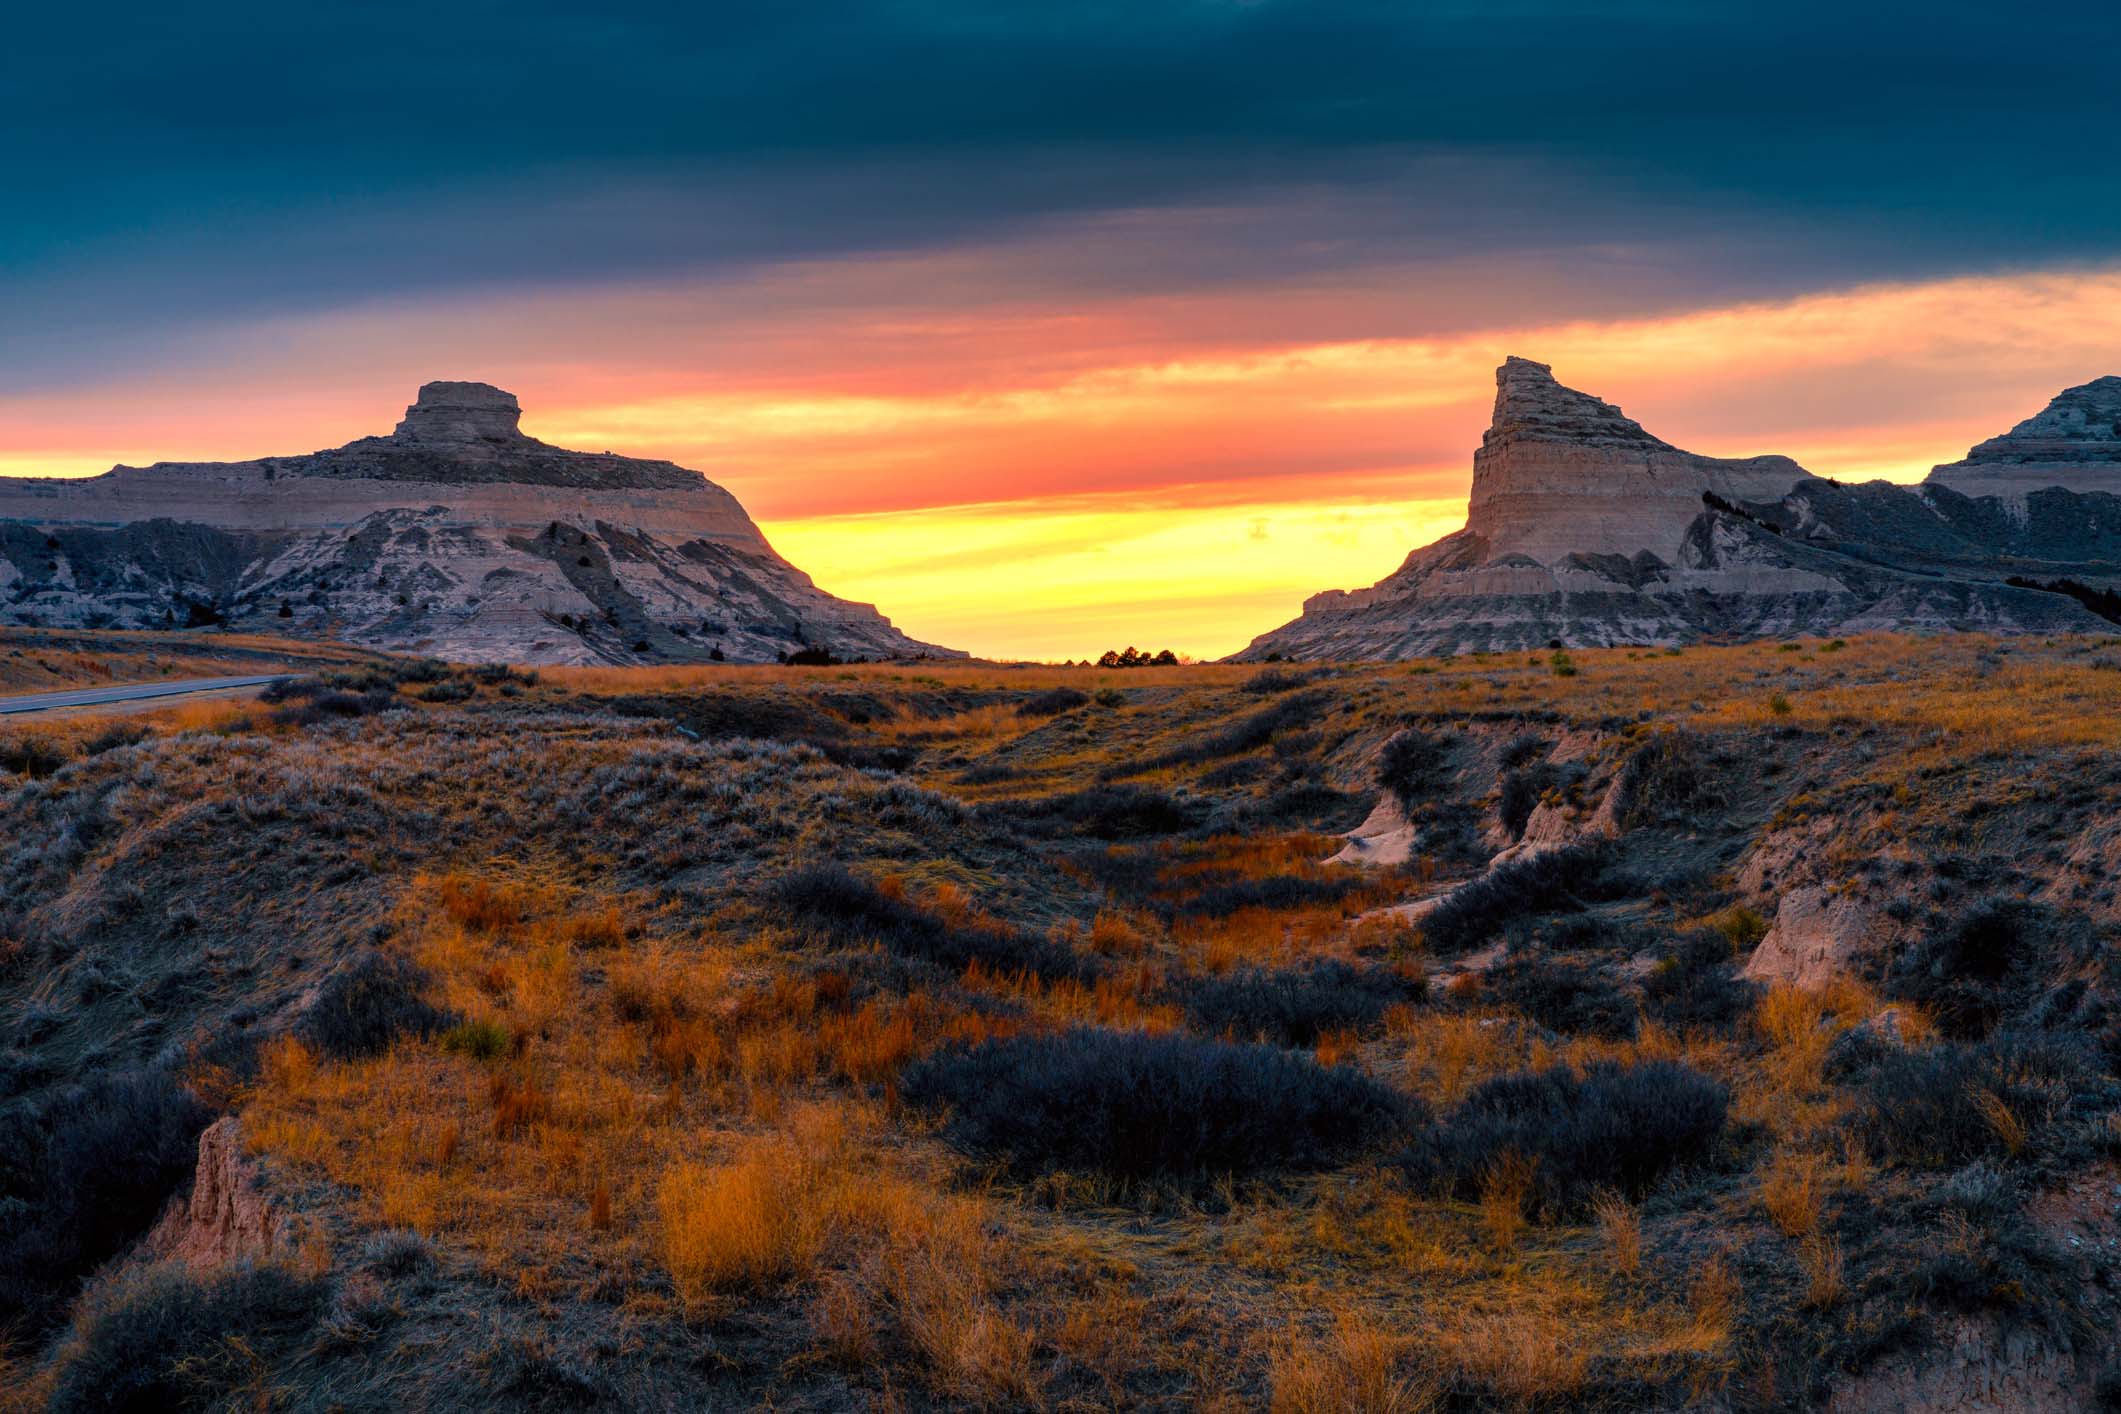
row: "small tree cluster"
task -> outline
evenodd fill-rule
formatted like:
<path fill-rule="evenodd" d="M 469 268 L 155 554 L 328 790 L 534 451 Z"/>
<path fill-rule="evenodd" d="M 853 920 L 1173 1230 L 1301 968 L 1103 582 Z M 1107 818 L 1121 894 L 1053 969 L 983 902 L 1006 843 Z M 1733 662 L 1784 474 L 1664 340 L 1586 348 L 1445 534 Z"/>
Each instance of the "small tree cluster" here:
<path fill-rule="evenodd" d="M 1106 651 L 1097 661 L 1097 666 L 1104 668 L 1127 668 L 1153 666 L 1160 667 L 1178 665 L 1179 659 L 1169 648 L 1152 654 L 1130 646 L 1122 651 Z"/>

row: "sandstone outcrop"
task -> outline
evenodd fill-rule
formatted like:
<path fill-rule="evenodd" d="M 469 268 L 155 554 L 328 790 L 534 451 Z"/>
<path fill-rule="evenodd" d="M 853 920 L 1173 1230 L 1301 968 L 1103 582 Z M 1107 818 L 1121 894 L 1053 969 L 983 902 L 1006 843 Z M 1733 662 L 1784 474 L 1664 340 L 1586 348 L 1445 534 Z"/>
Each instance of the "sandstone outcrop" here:
<path fill-rule="evenodd" d="M 2016 578 L 2102 589 L 2121 579 L 2121 498 L 2094 484 L 2096 469 L 2121 453 L 2112 431 L 2121 379 L 2107 378 L 2066 393 L 2043 415 L 1975 451 L 2012 475 L 2037 465 L 2040 490 L 1991 492 L 1980 478 L 1955 481 L 1942 467 L 1921 488 L 1875 482 L 1853 487 L 1813 476 L 1787 457 L 1711 458 L 1672 447 L 1606 402 L 1556 383 L 1547 365 L 1512 357 L 1498 369 L 1493 421 L 1475 455 L 1467 527 L 1411 554 L 1397 572 L 1367 590 L 1328 590 L 1305 601 L 1301 617 L 1256 639 L 1238 659 L 1396 659 L 1444 652 L 1687 642 L 1892 629 L 2049 633 L 2111 629 L 2078 595 L 2007 582 Z M 2121 488 L 2121 459 L 2108 468 Z"/>
<path fill-rule="evenodd" d="M 767 661 L 809 647 L 845 658 L 962 656 L 904 636 L 871 606 L 835 599 L 775 552 L 733 495 L 675 463 L 556 448 L 520 432 L 517 398 L 482 382 L 427 383 L 392 433 L 312 454 L 233 463 L 162 463 L 81 479 L 0 478 L 0 623 L 141 628 L 225 623 L 250 630 L 334 636 L 365 645 L 469 661 L 572 663 L 695 660 Z"/>
<path fill-rule="evenodd" d="M 1975 445 L 1963 460 L 1933 468 L 1926 483 L 1946 487 L 1965 496 L 2018 496 L 2052 487 L 2079 493 L 2121 494 L 2121 377 L 2107 376 L 2059 393 L 2042 412 L 2016 425 L 2010 432 Z"/>
<path fill-rule="evenodd" d="M 210 1269 L 235 1261 L 268 1259 L 285 1253 L 291 1241 L 291 1223 L 263 1189 L 255 1163 L 245 1154 L 237 1119 L 224 1116 L 201 1132 L 195 1174 L 189 1194 L 173 1202 L 146 1240 L 147 1251 L 157 1258 L 180 1261 L 199 1269 Z"/>

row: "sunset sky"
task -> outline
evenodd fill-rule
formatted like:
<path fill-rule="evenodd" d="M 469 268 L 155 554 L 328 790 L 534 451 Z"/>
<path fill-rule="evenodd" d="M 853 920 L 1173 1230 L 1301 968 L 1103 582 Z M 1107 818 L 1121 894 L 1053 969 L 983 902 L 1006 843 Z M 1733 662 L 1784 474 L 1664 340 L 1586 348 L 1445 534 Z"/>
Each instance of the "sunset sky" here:
<path fill-rule="evenodd" d="M 30 137 L 0 151 L 0 474 L 92 474 L 114 463 L 300 452 L 388 429 L 423 380 L 484 379 L 522 397 L 526 431 L 566 446 L 673 458 L 734 490 L 780 549 L 835 593 L 874 602 L 912 635 L 1000 657 L 1074 657 L 1130 644 L 1218 656 L 1294 615 L 1307 593 L 1370 583 L 1462 519 L 1471 462 L 1503 355 L 1536 357 L 1683 447 L 1727 456 L 1778 450 L 1824 475 L 1910 479 L 2039 409 L 2060 387 L 2121 370 L 2121 88 L 2103 77 L 2104 7 L 1923 6 L 1230 0 L 617 6 L 384 4 L 321 7 L 232 3 L 49 7 L 14 18 L 0 62 L 0 131 Z"/>

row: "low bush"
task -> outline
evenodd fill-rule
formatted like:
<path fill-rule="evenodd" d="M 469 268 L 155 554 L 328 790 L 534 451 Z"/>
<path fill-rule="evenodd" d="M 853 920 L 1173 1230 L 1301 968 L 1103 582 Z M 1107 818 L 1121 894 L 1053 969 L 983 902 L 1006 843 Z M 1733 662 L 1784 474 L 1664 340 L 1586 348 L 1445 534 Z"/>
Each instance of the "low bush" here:
<path fill-rule="evenodd" d="M 1039 938 L 1028 937 L 975 923 L 951 924 L 835 864 L 797 869 L 774 883 L 767 892 L 769 904 L 785 911 L 799 928 L 843 946 L 862 947 L 877 943 L 896 955 L 927 960 L 957 973 L 974 961 L 999 974 L 1027 972 L 1046 978 L 1088 979 L 1096 974 L 1096 963 Z"/>
<path fill-rule="evenodd" d="M 1058 687 L 1035 694 L 1019 704 L 1017 710 L 1020 715 L 1030 717 L 1052 717 L 1089 704 L 1091 699 L 1087 694 L 1070 687 Z"/>
<path fill-rule="evenodd" d="M 420 701 L 439 704 L 455 703 L 471 699 L 476 693 L 476 687 L 470 679 L 462 677 L 452 677 L 428 685 L 416 694 Z"/>
<path fill-rule="evenodd" d="M 1668 1060 L 1627 1065 L 1602 1061 L 1586 1068 L 1580 1076 L 1563 1066 L 1499 1077 L 1475 1089 L 1451 1115 L 1421 1136 L 1408 1152 L 1405 1163 L 1416 1181 L 1467 1199 L 1477 1199 L 1489 1175 L 1511 1154 L 1532 1164 L 1532 1192 L 1542 1207 L 1555 1216 L 1583 1216 L 1599 1191 L 1609 1189 L 1638 1200 L 1671 1168 L 1706 1161 L 1723 1129 L 1728 1103 L 1726 1088 L 1696 1071 Z"/>
<path fill-rule="evenodd" d="M 1856 1120 L 1875 1158 L 1925 1167 L 1954 1167 L 1978 1160 L 2011 1159 L 2043 1145 L 2066 1119 L 2087 1108 L 2100 1081 L 2098 1059 L 2088 1038 L 2072 1033 L 2000 1033 L 1978 1043 L 1941 1044 L 1920 1050 L 1892 1052 L 1869 1069 L 1863 1083 L 1865 1106 Z"/>
<path fill-rule="evenodd" d="M 1498 762 L 1500 769 L 1508 771 L 1520 768 L 1545 759 L 1551 749 L 1549 742 L 1537 733 L 1527 732 L 1514 737 L 1499 751 Z"/>
<path fill-rule="evenodd" d="M 128 1283 L 96 1306 L 58 1367 L 49 1408 L 56 1414 L 80 1412 L 198 1410 L 246 1406 L 257 1395 L 259 1370 L 302 1340 L 320 1315 L 325 1286 L 276 1267 L 238 1267 L 200 1281 L 181 1269 L 155 1268 Z"/>
<path fill-rule="evenodd" d="M 1358 876 L 1346 873 L 1317 878 L 1291 874 L 1270 875 L 1265 877 L 1226 879 L 1212 882 L 1177 905 L 1173 911 L 1180 916 L 1218 918 L 1247 909 L 1289 910 L 1336 902 L 1364 889 L 1369 882 Z"/>
<path fill-rule="evenodd" d="M 981 807 L 982 813 L 1005 821 L 1028 832 L 1040 834 L 1071 832 L 1106 841 L 1174 833 L 1190 828 L 1196 821 L 1188 806 L 1165 792 L 1138 785 L 1100 785 L 1077 791 L 1032 799 L 991 802 Z"/>
<path fill-rule="evenodd" d="M 1273 667 L 1269 667 L 1253 675 L 1242 684 L 1242 690 L 1253 695 L 1271 695 L 1294 690 L 1303 686 L 1311 678 L 1309 673 L 1293 672 Z"/>
<path fill-rule="evenodd" d="M 327 977 L 295 1026 L 295 1035 L 313 1050 L 341 1060 L 381 1052 L 400 1034 L 426 1038 L 442 1028 L 448 1018 L 421 996 L 428 980 L 420 969 L 404 958 L 365 948 L 350 961 Z"/>
<path fill-rule="evenodd" d="M 0 1114 L 0 1282 L 0 1330 L 42 1331 L 59 1319 L 78 1279 L 139 1238 L 194 1169 L 198 1136 L 211 1116 L 174 1077 L 160 1070 L 139 1070 L 106 1076 L 60 1093 L 41 1106 L 20 1106 Z"/>
<path fill-rule="evenodd" d="M 2012 973 L 2023 971 L 2039 949 L 2045 918 L 2038 906 L 2016 899 L 1991 899 L 1975 905 L 1948 928 L 1906 952 L 1886 982 L 1892 996 L 1922 1005 L 1945 1035 L 1957 1039 L 1976 1039 L 1994 1030 L 2010 1006 Z"/>
<path fill-rule="evenodd" d="M 1322 1067 L 1307 1057 L 1259 1044 L 1231 1044 L 1186 1036 L 1082 1028 L 1056 1034 L 1015 1036 L 937 1055 L 908 1068 L 901 1091 L 911 1101 L 950 1107 L 945 1134 L 957 1146 L 1027 1177 L 1054 1170 L 1097 1171 L 1126 1182 L 1202 1181 L 1218 1175 L 1325 1166 L 1358 1146 L 1386 1137 L 1412 1120 L 1409 1101 L 1352 1069 Z"/>
<path fill-rule="evenodd" d="M 1375 769 L 1378 785 L 1397 800 L 1409 815 L 1420 802 L 1438 793 L 1448 757 L 1448 746 L 1444 740 L 1424 730 L 1410 727 L 1399 731 L 1384 744 Z"/>
<path fill-rule="evenodd" d="M 1243 754 L 1267 744 L 1285 730 L 1313 725 L 1334 703 L 1333 694 L 1321 689 L 1304 689 L 1261 708 L 1216 731 L 1204 733 L 1182 744 L 1125 765 L 1107 769 L 1108 777 L 1205 762 Z"/>
<path fill-rule="evenodd" d="M 1651 735 L 1633 751 L 1619 769 L 1613 787 L 1616 822 L 1623 828 L 1634 828 L 1657 823 L 1685 812 L 1721 803 L 1710 773 L 1707 750 L 1693 733 L 1667 729 Z"/>
<path fill-rule="evenodd" d="M 400 707 L 402 703 L 394 691 L 373 688 L 358 695 L 339 691 L 325 691 L 311 695 L 299 705 L 281 706 L 274 714 L 274 719 L 282 724 L 306 727 L 342 720 L 364 717 Z"/>
<path fill-rule="evenodd" d="M 1361 968 L 1336 960 L 1305 967 L 1270 970 L 1251 969 L 1190 981 L 1178 999 L 1193 1025 L 1209 1033 L 1291 1046 L 1311 1047 L 1328 1031 L 1372 1028 L 1392 1005 L 1420 1000 L 1426 993 L 1425 980 L 1378 968 Z"/>
<path fill-rule="evenodd" d="M 1642 1009 L 1659 1024 L 1676 1029 L 1702 1028 L 1726 1033 L 1751 1012 L 1758 987 L 1738 977 L 1738 968 L 1723 937 L 1714 931 L 1698 931 L 1688 934 L 1643 978 Z"/>
<path fill-rule="evenodd" d="M 1573 845 L 1524 856 L 1500 866 L 1452 891 L 1420 924 L 1425 939 L 1435 951 L 1459 952 L 1481 943 L 1515 919 L 1539 913 L 1578 909 L 1610 892 L 1603 877 L 1608 854 L 1597 845 Z"/>
<path fill-rule="evenodd" d="M 1480 994 L 1484 1003 L 1512 1008 L 1542 1027 L 1566 1034 L 1586 1034 L 1618 1039 L 1632 1038 L 1637 1031 L 1638 1009 L 1633 997 L 1597 972 L 1578 964 L 1515 955 L 1483 976 Z"/>

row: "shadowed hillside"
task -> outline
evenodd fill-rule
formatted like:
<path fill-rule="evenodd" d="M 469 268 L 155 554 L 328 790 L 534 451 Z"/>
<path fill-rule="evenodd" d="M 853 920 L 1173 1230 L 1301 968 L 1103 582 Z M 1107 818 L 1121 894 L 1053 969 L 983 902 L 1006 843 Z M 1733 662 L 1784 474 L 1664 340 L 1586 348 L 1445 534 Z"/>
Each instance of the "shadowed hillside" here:
<path fill-rule="evenodd" d="M 32 1407 L 524 1407 L 1523 1409 L 1955 1409 L 1981 1389 L 2014 1409 L 2076 1409 L 2113 1385 L 2121 1031 L 2110 959 L 2121 843 L 2121 639 L 1998 640 L 1962 634 L 1667 650 L 1537 651 L 1343 668 L 464 668 L 404 659 L 332 669 L 247 702 L 97 721 L 0 722 L 0 1380 Z"/>

